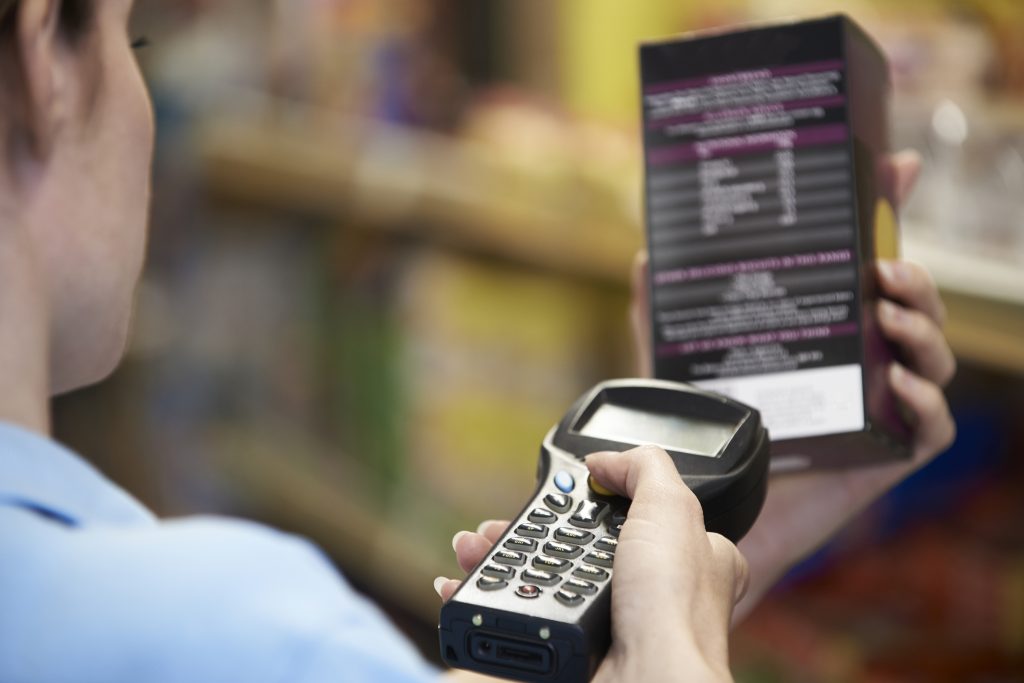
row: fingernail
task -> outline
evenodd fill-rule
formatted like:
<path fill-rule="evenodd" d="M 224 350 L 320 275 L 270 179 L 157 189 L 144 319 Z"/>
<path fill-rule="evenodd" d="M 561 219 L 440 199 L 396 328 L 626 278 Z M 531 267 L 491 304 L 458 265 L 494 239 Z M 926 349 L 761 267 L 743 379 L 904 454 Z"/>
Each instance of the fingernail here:
<path fill-rule="evenodd" d="M 463 530 L 455 534 L 452 539 L 452 547 L 457 553 L 457 544 L 460 538 L 470 533 L 469 531 Z"/>
<path fill-rule="evenodd" d="M 879 301 L 879 307 L 880 313 L 888 322 L 899 325 L 906 321 L 906 315 L 904 309 L 889 301 L 883 299 Z"/>
<path fill-rule="evenodd" d="M 483 535 L 485 527 L 493 523 L 497 522 L 497 520 L 485 520 L 479 524 L 475 532 Z"/>
<path fill-rule="evenodd" d="M 893 363 L 890 372 L 891 379 L 893 383 L 906 389 L 912 388 L 914 383 L 914 378 L 903 366 L 898 363 Z"/>
<path fill-rule="evenodd" d="M 886 260 L 878 262 L 878 267 L 880 272 L 884 278 L 892 282 L 903 282 L 906 278 L 907 270 L 904 264 L 899 261 Z"/>
<path fill-rule="evenodd" d="M 442 598 L 441 588 L 446 584 L 449 579 L 443 576 L 439 576 L 433 580 L 433 585 L 434 589 L 437 594 Z"/>

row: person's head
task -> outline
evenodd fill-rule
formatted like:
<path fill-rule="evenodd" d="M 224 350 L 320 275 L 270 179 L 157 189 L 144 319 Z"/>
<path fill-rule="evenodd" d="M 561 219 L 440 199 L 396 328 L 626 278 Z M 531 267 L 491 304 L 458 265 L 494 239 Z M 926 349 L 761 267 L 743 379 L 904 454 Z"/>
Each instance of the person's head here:
<path fill-rule="evenodd" d="M 49 309 L 51 391 L 58 393 L 101 380 L 116 367 L 125 347 L 134 293 L 143 262 L 149 198 L 150 170 L 154 132 L 150 102 L 131 48 L 127 25 L 134 0 L 0 0 L 0 232 L 22 230 L 27 238 Z"/>

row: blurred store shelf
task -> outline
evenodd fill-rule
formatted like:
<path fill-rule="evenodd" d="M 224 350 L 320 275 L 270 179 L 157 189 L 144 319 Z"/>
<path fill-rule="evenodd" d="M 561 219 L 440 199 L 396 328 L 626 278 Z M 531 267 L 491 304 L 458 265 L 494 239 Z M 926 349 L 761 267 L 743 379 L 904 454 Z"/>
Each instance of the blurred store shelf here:
<path fill-rule="evenodd" d="M 642 242 L 640 228 L 622 220 L 609 220 L 593 213 L 586 187 L 555 187 L 495 158 L 485 146 L 432 133 L 371 122 L 357 122 L 311 131 L 309 126 L 270 124 L 256 120 L 221 120 L 208 122 L 200 132 L 200 152 L 209 189 L 220 198 L 273 207 L 304 210 L 354 229 L 372 229 L 414 236 L 459 249 L 497 257 L 554 272 L 610 283 L 626 283 L 633 254 Z"/>
<path fill-rule="evenodd" d="M 907 257 L 927 266 L 938 284 L 949 313 L 945 333 L 959 358 L 987 367 L 1019 375 L 1024 375 L 1024 306 L 1024 263 L 949 248 L 918 238 L 904 238 L 904 252 Z"/>
<path fill-rule="evenodd" d="M 557 193 L 493 156 L 482 146 L 437 134 L 367 122 L 319 127 L 242 118 L 209 121 L 202 129 L 199 141 L 207 185 L 216 197 L 255 205 L 304 210 L 355 229 L 370 229 L 415 236 L 460 249 L 481 253 L 564 274 L 614 283 L 626 283 L 632 255 L 642 244 L 641 228 L 628 218 L 599 219 L 566 195 L 574 188 L 562 187 Z M 958 357 L 1014 375 L 1024 374 L 1024 287 L 1024 264 L 954 248 L 909 235 L 904 243 L 906 256 L 927 265 L 938 283 L 950 313 L 946 333 Z"/>

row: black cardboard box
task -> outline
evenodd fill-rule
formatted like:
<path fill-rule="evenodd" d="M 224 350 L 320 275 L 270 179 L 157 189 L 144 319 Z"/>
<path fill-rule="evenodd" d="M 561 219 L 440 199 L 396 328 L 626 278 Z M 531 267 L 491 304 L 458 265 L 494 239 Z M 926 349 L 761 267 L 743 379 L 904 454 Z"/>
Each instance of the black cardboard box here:
<path fill-rule="evenodd" d="M 908 431 L 885 379 L 893 354 L 876 325 L 876 258 L 897 256 L 893 186 L 888 173 L 888 109 L 891 90 L 887 61 L 875 43 L 849 18 L 839 15 L 805 21 L 689 35 L 640 47 L 653 354 L 655 377 L 690 382 L 728 395 L 759 408 L 773 438 L 774 468 L 838 467 L 908 456 Z"/>

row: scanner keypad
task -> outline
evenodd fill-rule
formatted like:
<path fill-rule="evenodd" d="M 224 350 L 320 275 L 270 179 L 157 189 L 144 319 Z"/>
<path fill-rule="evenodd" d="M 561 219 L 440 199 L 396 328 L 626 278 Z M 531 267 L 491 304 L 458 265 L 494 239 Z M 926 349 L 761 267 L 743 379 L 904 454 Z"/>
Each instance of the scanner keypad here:
<path fill-rule="evenodd" d="M 607 568 L 611 568 L 614 560 L 614 554 L 603 551 L 594 551 L 583 557 L 583 562 L 589 564 Z"/>
<path fill-rule="evenodd" d="M 573 570 L 572 575 L 578 578 L 590 581 L 604 581 L 608 579 L 610 575 L 605 569 L 586 564 L 582 564 Z"/>
<path fill-rule="evenodd" d="M 555 598 L 561 603 L 567 606 L 579 606 L 584 602 L 584 598 L 579 594 L 563 589 L 561 589 L 555 592 Z"/>
<path fill-rule="evenodd" d="M 618 544 L 617 538 L 626 519 L 628 507 L 617 508 L 606 500 L 576 499 L 556 489 L 541 497 L 542 506 L 535 506 L 491 554 L 490 560 L 482 569 L 477 585 L 481 590 L 496 591 L 511 586 L 518 597 L 557 601 L 562 606 L 575 607 L 585 604 L 587 599 L 598 594 L 601 585 L 609 580 Z M 552 589 L 551 595 L 541 595 L 540 586 Z M 518 573 L 515 567 L 524 567 Z"/>
<path fill-rule="evenodd" d="M 544 525 L 551 524 L 557 521 L 558 517 L 555 513 L 547 509 L 538 507 L 529 512 L 528 521 L 540 525 Z"/>
<path fill-rule="evenodd" d="M 533 558 L 533 567 L 552 572 L 557 572 L 559 573 L 567 571 L 571 566 L 571 562 L 563 559 L 546 555 L 539 555 Z"/>
<path fill-rule="evenodd" d="M 602 501 L 583 500 L 579 504 L 576 510 L 569 520 L 570 524 L 579 527 L 587 529 L 592 529 L 598 526 L 609 511 L 609 505 Z"/>
<path fill-rule="evenodd" d="M 587 545 L 595 538 L 592 533 L 571 527 L 562 527 L 555 530 L 554 536 L 557 541 L 578 545 Z"/>
<path fill-rule="evenodd" d="M 531 553 L 537 549 L 537 541 L 529 538 L 511 537 L 504 542 L 504 547 L 510 550 Z"/>
<path fill-rule="evenodd" d="M 545 586 L 553 586 L 561 581 L 561 577 L 554 573 L 542 570 L 534 569 L 524 569 L 522 576 L 523 580 L 535 584 Z"/>
<path fill-rule="evenodd" d="M 583 550 L 580 546 L 571 544 L 554 541 L 549 541 L 544 545 L 543 549 L 545 553 L 554 557 L 569 559 L 574 559 L 580 555 Z"/>
<path fill-rule="evenodd" d="M 554 513 L 567 513 L 572 506 L 574 500 L 568 495 L 561 493 L 548 493 L 543 500 L 544 504 Z"/>
<path fill-rule="evenodd" d="M 523 537 L 528 537 L 542 539 L 546 537 L 549 529 L 544 525 L 527 522 L 525 522 L 518 525 L 515 530 L 515 533 Z"/>
<path fill-rule="evenodd" d="M 489 577 L 509 580 L 515 577 L 515 569 L 509 566 L 490 563 L 481 568 L 481 574 Z"/>
<path fill-rule="evenodd" d="M 525 564 L 526 560 L 525 554 L 514 551 L 500 550 L 495 553 L 492 559 L 497 563 L 515 566 L 521 566 Z"/>

